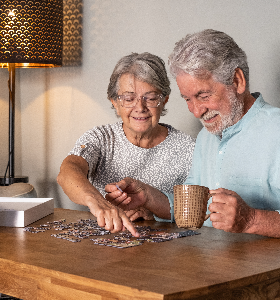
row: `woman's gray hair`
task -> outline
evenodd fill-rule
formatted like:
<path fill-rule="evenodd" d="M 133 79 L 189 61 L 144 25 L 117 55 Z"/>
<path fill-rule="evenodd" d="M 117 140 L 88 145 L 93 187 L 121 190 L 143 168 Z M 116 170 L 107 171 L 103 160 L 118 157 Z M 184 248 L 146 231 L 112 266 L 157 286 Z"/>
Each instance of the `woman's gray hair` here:
<path fill-rule="evenodd" d="M 211 74 L 216 81 L 226 85 L 232 85 L 236 68 L 239 68 L 243 71 L 246 82 L 246 88 L 249 89 L 249 69 L 245 52 L 241 49 L 231 37 L 222 32 L 210 29 L 207 29 L 200 32 L 188 35 L 175 44 L 175 47 L 169 58 L 170 73 L 176 78 L 179 74 L 183 72 L 195 77 L 203 77 L 208 76 Z"/>
<path fill-rule="evenodd" d="M 111 76 L 107 91 L 107 95 L 109 100 L 113 99 L 117 99 L 119 88 L 119 81 L 120 77 L 124 74 L 129 74 L 133 75 L 137 79 L 147 83 L 154 87 L 160 91 L 164 97 L 168 96 L 171 92 L 170 83 L 166 70 L 164 61 L 159 57 L 155 55 L 146 52 L 141 54 L 135 53 L 122 57 L 118 62 L 115 67 Z M 167 109 L 163 109 L 161 115 L 165 115 Z"/>

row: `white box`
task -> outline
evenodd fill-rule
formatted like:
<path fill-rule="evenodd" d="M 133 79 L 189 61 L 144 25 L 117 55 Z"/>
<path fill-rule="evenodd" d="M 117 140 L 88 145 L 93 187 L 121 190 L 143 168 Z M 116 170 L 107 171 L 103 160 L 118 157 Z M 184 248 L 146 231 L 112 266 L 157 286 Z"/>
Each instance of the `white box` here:
<path fill-rule="evenodd" d="M 22 198 L 4 197 L 0 197 L 0 226 L 15 227 L 24 227 L 50 214 L 54 212 L 54 200 L 51 198 Z"/>

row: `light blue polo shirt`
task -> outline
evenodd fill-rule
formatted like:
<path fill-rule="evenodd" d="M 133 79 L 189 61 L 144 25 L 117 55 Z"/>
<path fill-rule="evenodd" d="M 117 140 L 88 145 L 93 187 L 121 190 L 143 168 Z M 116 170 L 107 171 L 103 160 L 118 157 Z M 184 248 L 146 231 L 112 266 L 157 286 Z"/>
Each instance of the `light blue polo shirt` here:
<path fill-rule="evenodd" d="M 194 152 L 192 167 L 188 177 L 184 184 L 193 184 L 206 186 L 210 189 L 225 188 L 236 192 L 249 206 L 260 209 L 269 210 L 280 210 L 280 109 L 272 106 L 265 102 L 259 92 L 251 95 L 257 98 L 254 104 L 241 120 L 232 126 L 224 130 L 221 138 L 208 132 L 204 127 L 198 135 Z M 171 208 L 172 219 L 167 221 L 174 221 L 173 202 L 173 194 L 165 194 L 168 196 Z M 206 226 L 213 226 L 209 218 L 204 224 Z M 211 199 L 207 202 L 211 204 Z"/>

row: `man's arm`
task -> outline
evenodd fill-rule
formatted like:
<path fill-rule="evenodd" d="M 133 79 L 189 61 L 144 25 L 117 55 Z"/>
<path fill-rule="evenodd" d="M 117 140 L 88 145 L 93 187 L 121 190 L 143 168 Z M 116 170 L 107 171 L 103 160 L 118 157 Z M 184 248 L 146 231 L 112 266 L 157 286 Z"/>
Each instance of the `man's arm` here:
<path fill-rule="evenodd" d="M 97 217 L 98 225 L 112 232 L 117 232 L 122 230 L 126 227 L 133 235 L 138 236 L 137 232 L 130 221 L 125 214 L 122 209 L 118 208 L 107 201 L 93 185 L 89 181 L 87 177 L 89 169 L 87 161 L 82 157 L 74 155 L 68 155 L 61 164 L 60 172 L 57 178 L 57 182 L 62 188 L 66 195 L 74 202 L 81 205 L 88 206 L 92 214 Z"/>
<path fill-rule="evenodd" d="M 280 214 L 276 211 L 270 211 L 255 209 L 255 214 L 254 221 L 251 225 L 246 231 L 246 233 L 257 234 L 271 237 L 280 238 Z"/>
<path fill-rule="evenodd" d="M 276 211 L 270 211 L 255 209 L 247 205 L 243 199 L 239 195 L 232 191 L 220 188 L 220 189 L 210 191 L 213 196 L 212 203 L 208 206 L 211 213 L 210 217 L 213 227 L 230 232 L 239 232 L 255 234 L 280 238 L 280 214 Z"/>
<path fill-rule="evenodd" d="M 119 187 L 123 190 L 123 193 L 117 189 L 116 184 L 110 184 L 105 187 L 105 191 L 107 192 L 106 199 L 116 206 L 120 207 L 125 210 L 133 210 L 138 208 L 143 207 L 147 209 L 153 213 L 158 217 L 164 219 L 171 219 L 169 199 L 165 195 L 155 188 L 138 180 L 127 177 L 117 183 Z"/>

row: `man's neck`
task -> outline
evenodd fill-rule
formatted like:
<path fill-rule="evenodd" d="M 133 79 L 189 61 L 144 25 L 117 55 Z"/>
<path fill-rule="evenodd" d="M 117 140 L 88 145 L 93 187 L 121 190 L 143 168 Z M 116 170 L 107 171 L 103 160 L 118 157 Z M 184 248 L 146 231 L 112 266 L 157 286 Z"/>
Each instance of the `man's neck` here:
<path fill-rule="evenodd" d="M 252 106 L 256 100 L 250 93 L 249 91 L 244 92 L 246 93 L 244 99 L 244 116 L 247 113 Z"/>

